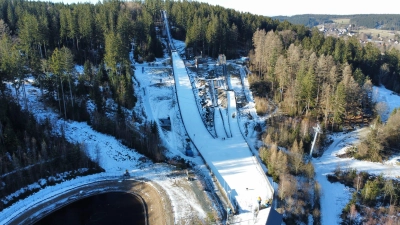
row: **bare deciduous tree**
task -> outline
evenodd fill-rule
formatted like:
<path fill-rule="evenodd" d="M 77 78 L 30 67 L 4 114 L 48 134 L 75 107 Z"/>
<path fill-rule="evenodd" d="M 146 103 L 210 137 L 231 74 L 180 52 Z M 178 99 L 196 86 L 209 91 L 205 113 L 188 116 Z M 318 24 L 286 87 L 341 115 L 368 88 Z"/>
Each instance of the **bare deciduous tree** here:
<path fill-rule="evenodd" d="M 357 210 L 355 204 L 352 204 L 350 207 L 350 211 L 349 216 L 350 224 L 352 224 L 355 219 L 357 215 Z"/>
<path fill-rule="evenodd" d="M 289 174 L 281 174 L 279 178 L 279 198 L 282 200 L 286 198 L 286 197 L 293 196 L 294 192 L 295 193 L 297 186 L 297 179 L 293 176 Z"/>
<path fill-rule="evenodd" d="M 392 199 L 396 192 L 395 191 L 395 187 L 393 182 L 394 181 L 390 179 L 386 179 L 384 185 L 383 190 L 384 194 L 384 198 L 389 195 L 390 197 L 389 205 L 390 204 L 391 206 L 392 202 Z"/>
<path fill-rule="evenodd" d="M 299 148 L 297 140 L 296 139 L 293 143 L 291 150 L 291 162 L 295 172 L 295 174 L 298 174 L 299 171 L 302 166 L 304 165 L 303 160 L 303 149 L 301 149 Z"/>

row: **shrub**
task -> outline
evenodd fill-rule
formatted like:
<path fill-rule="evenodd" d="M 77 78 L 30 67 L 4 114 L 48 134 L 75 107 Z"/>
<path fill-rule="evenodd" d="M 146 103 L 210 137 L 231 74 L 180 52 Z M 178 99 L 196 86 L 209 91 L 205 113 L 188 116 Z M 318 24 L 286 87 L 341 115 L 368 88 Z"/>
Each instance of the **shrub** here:
<path fill-rule="evenodd" d="M 263 115 L 267 113 L 268 109 L 268 100 L 266 98 L 260 97 L 255 97 L 256 109 L 257 114 L 259 115 Z"/>
<path fill-rule="evenodd" d="M 373 205 L 375 202 L 378 196 L 380 191 L 378 183 L 379 183 L 379 181 L 375 179 L 374 181 L 368 180 L 367 182 L 361 193 L 362 199 L 365 204 L 369 205 Z"/>

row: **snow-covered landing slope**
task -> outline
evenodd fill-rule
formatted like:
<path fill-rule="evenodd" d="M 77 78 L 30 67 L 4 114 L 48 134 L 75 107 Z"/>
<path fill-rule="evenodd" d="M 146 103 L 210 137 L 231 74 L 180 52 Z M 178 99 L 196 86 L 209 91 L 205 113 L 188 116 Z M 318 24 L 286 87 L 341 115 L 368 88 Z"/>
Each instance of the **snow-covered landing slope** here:
<path fill-rule="evenodd" d="M 231 118 L 232 126 L 237 127 L 234 132 L 232 131 L 233 138 L 219 139 L 214 139 L 207 130 L 198 112 L 191 84 L 183 61 L 176 52 L 172 52 L 173 67 L 176 86 L 177 97 L 181 112 L 183 121 L 189 136 L 202 155 L 208 165 L 232 200 L 237 202 L 242 212 L 250 210 L 251 205 L 259 195 L 263 199 L 272 198 L 273 194 L 268 181 L 264 173 L 260 169 L 257 161 L 252 154 L 246 142 L 240 132 L 237 123 L 237 117 Z M 234 95 L 231 95 L 230 116 L 236 111 L 236 105 L 234 99 Z"/>

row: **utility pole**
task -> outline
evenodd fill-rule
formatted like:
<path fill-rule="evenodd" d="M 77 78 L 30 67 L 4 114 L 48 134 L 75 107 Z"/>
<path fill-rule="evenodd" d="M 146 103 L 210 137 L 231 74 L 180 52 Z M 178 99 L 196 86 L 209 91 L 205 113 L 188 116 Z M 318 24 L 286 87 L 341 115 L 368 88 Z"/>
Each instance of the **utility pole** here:
<path fill-rule="evenodd" d="M 313 128 L 315 132 L 314 137 L 311 148 L 310 153 L 311 158 L 312 156 L 313 150 L 317 137 L 318 134 L 321 133 L 322 133 L 320 127 L 318 123 L 317 126 L 318 127 L 313 127 Z"/>

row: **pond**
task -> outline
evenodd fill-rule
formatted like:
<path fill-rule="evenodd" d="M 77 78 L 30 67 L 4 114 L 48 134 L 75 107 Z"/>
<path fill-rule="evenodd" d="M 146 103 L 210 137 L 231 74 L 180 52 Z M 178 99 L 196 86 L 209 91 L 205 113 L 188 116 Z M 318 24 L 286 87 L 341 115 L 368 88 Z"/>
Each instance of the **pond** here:
<path fill-rule="evenodd" d="M 111 192 L 85 198 L 72 203 L 54 212 L 36 223 L 36 225 L 51 225 L 55 224 L 60 225 L 72 225 L 70 224 L 79 225 L 107 225 L 111 224 L 116 225 L 126 225 L 130 224 L 141 225 L 145 225 L 145 217 L 141 201 L 135 196 L 129 193 L 117 192 Z"/>

